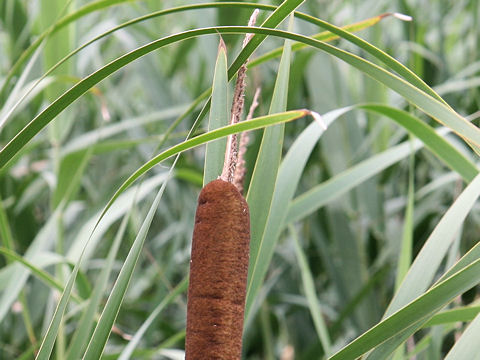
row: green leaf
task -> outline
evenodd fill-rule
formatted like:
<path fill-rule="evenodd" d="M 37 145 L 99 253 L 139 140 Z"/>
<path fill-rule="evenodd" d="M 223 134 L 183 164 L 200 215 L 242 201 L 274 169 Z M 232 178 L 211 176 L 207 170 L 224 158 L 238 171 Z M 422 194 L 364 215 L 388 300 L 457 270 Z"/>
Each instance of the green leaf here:
<path fill-rule="evenodd" d="M 394 316 L 391 314 L 398 314 L 398 310 L 417 298 L 414 303 L 418 300 L 423 299 L 426 295 L 419 297 L 426 289 L 432 280 L 452 240 L 455 233 L 461 225 L 464 219 L 480 194 L 480 174 L 475 178 L 457 199 L 437 225 L 413 263 L 385 313 L 385 320 L 380 323 Z M 388 355 L 421 325 L 428 319 L 423 319 L 420 314 L 415 320 L 402 328 L 396 328 L 395 337 L 377 348 L 369 355 L 368 359 L 381 359 Z M 447 282 L 476 262 L 474 262 L 448 278 L 444 275 L 442 284 Z M 432 315 L 436 311 L 434 306 L 431 306 Z M 345 349 L 360 339 L 363 335 L 353 342 L 348 345 Z M 440 285 L 435 285 L 427 294 L 432 291 Z M 384 339 L 387 340 L 390 336 Z"/>
<path fill-rule="evenodd" d="M 6 145 L 0 152 L 0 168 L 4 167 L 20 149 L 57 115 L 93 86 L 114 72 L 140 57 L 150 52 L 169 44 L 200 35 L 215 33 L 244 33 L 248 32 L 256 34 L 242 51 L 230 67 L 228 74 L 230 79 L 255 47 L 268 35 L 278 36 L 303 42 L 328 53 L 348 63 L 397 92 L 415 105 L 453 130 L 460 136 L 469 141 L 474 147 L 480 145 L 480 130 L 442 103 L 398 77 L 370 62 L 330 45 L 311 38 L 279 30 L 251 27 L 233 27 L 226 27 L 205 28 L 187 31 L 160 39 L 152 42 L 118 58 L 82 80 L 60 97 L 35 118 Z M 275 12 L 272 16 L 279 15 Z"/>
<path fill-rule="evenodd" d="M 217 58 L 212 88 L 212 96 L 209 121 L 208 126 L 208 131 L 214 130 L 228 125 L 229 121 L 228 102 L 228 87 L 227 68 L 226 47 L 221 38 Z M 225 137 L 217 140 L 207 143 L 205 157 L 204 177 L 203 184 L 205 185 L 218 178 L 222 172 L 223 165 L 225 157 L 225 152 L 227 141 Z"/>
<path fill-rule="evenodd" d="M 143 181 L 141 186 L 132 188 L 121 195 L 118 199 L 115 207 L 107 214 L 103 218 L 102 222 L 96 226 L 102 211 L 97 211 L 90 216 L 84 223 L 78 231 L 71 243 L 66 256 L 72 262 L 78 262 L 82 253 L 84 261 L 90 258 L 96 252 L 98 244 L 113 224 L 124 216 L 131 209 L 132 203 L 138 204 L 149 196 L 159 186 L 165 182 L 169 173 L 163 171 Z"/>
<path fill-rule="evenodd" d="M 432 317 L 429 321 L 425 323 L 424 327 L 429 327 L 438 325 L 449 324 L 447 323 L 467 322 L 472 321 L 480 312 L 480 306 L 472 306 L 460 307 L 444 311 L 439 313 Z"/>
<path fill-rule="evenodd" d="M 167 182 L 164 182 L 158 192 L 145 218 L 122 267 L 98 322 L 93 334 L 90 339 L 86 352 L 83 358 L 85 360 L 96 360 L 100 358 L 105 346 L 125 295 L 131 278 L 148 232 L 161 199 Z"/>
<path fill-rule="evenodd" d="M 447 354 L 444 360 L 465 360 L 480 359 L 480 351 L 478 340 L 478 335 L 480 332 L 480 316 L 477 315 L 475 319 L 470 323 L 461 336 Z"/>
<path fill-rule="evenodd" d="M 348 191 L 357 185 L 407 156 L 410 152 L 409 143 L 403 143 L 361 162 L 299 196 L 291 203 L 287 218 L 287 223 L 300 220 L 322 206 Z M 359 105 L 358 107 L 377 112 L 388 117 L 404 127 L 423 142 L 442 160 L 458 172 L 466 179 L 471 179 L 478 171 L 475 165 L 468 160 L 457 150 L 439 135 L 430 127 L 417 118 L 403 111 L 383 105 Z M 421 146 L 418 142 L 414 142 L 413 149 L 418 150 Z"/>
<path fill-rule="evenodd" d="M 423 321 L 431 316 L 461 293 L 469 289 L 480 281 L 477 275 L 480 270 L 480 260 L 478 260 L 457 273 L 438 284 L 423 295 L 379 323 L 338 352 L 329 359 L 334 360 L 353 360 L 395 335 L 411 326 Z M 386 359 L 385 354 L 382 359 Z"/>
<path fill-rule="evenodd" d="M 74 195 L 74 192 L 79 188 L 82 175 L 91 156 L 93 148 L 92 150 L 91 148 L 84 151 L 73 153 L 61 159 L 57 177 L 57 185 L 55 188 L 52 201 L 54 207 L 58 206 L 62 200 L 64 201 L 68 201 L 70 197 Z"/>
<path fill-rule="evenodd" d="M 283 227 L 287 212 L 289 203 L 293 197 L 304 168 L 310 154 L 314 147 L 325 130 L 318 123 L 313 122 L 299 135 L 288 151 L 280 166 L 277 177 L 271 205 L 264 231 L 261 241 L 256 252 L 251 254 L 250 261 L 249 280 L 247 291 L 246 312 L 246 318 L 250 318 L 253 305 L 264 280 L 265 275 L 271 262 L 274 250 Z M 350 110 L 350 107 L 335 110 L 324 115 L 323 120 L 327 126 L 334 122 L 340 116 Z"/>
<path fill-rule="evenodd" d="M 413 236 L 414 228 L 413 224 L 414 216 L 414 205 L 415 185 L 414 180 L 415 166 L 414 153 L 412 152 L 409 159 L 409 175 L 407 199 L 407 205 L 405 211 L 400 251 L 399 253 L 395 283 L 395 289 L 398 289 L 411 264 L 412 258 Z"/>
<path fill-rule="evenodd" d="M 13 264 L 13 270 L 8 278 L 5 288 L 0 299 L 0 322 L 2 321 L 10 309 L 13 302 L 17 299 L 18 295 L 23 288 L 29 276 L 30 271 L 19 264 Z M 60 205 L 55 212 L 51 215 L 46 224 L 42 227 L 33 240 L 23 257 L 25 261 L 33 262 L 36 256 L 41 252 L 45 251 L 52 243 L 56 237 L 56 218 L 60 209 Z"/>
<path fill-rule="evenodd" d="M 390 13 L 386 13 L 368 19 L 341 27 L 342 30 L 350 33 L 357 32 L 375 25 L 382 19 L 391 15 Z M 283 47 L 279 47 L 264 54 L 256 58 L 249 62 L 248 67 L 252 68 L 282 55 Z M 325 42 L 329 42 L 337 39 L 341 36 L 336 35 L 329 31 L 325 31 L 311 36 L 314 39 Z M 307 48 L 307 45 L 299 42 L 292 43 L 292 53 Z M 314 23 L 318 25 L 318 19 L 307 15 L 307 18 L 298 15 L 305 15 L 300 13 L 295 12 L 295 15 L 304 20 Z"/>
<path fill-rule="evenodd" d="M 346 30 L 314 17 L 310 16 L 309 21 L 356 45 L 382 62 L 395 72 L 401 76 L 418 90 L 423 93 L 432 97 L 447 106 L 447 103 L 417 75 L 394 58 L 366 41 Z M 350 64 L 354 66 L 352 62 L 347 61 L 340 56 L 335 55 L 332 51 L 325 50 L 333 55 L 338 57 Z M 375 80 L 379 81 L 379 79 L 373 76 Z"/>
<path fill-rule="evenodd" d="M 383 360 L 397 348 L 401 344 L 414 333 L 425 325 L 429 319 L 428 317 L 410 326 L 382 344 L 373 351 L 368 357 L 371 360 Z M 449 278 L 453 275 L 463 270 L 472 264 L 480 258 L 480 243 L 478 243 L 466 253 L 461 259 L 444 274 L 441 277 L 436 284 L 438 284 Z"/>
<path fill-rule="evenodd" d="M 70 52 L 72 36 L 72 26 L 67 26 L 62 31 L 54 34 L 50 33 L 48 39 L 44 42 L 43 61 L 43 65 L 46 70 L 53 66 L 61 59 Z M 40 5 L 39 21 L 45 28 L 50 29 L 51 24 L 55 22 L 64 12 L 68 12 L 72 7 L 72 1 L 56 0 L 52 0 L 47 3 L 43 2 Z M 49 129 L 50 140 L 54 143 L 60 143 L 67 133 L 73 124 L 73 119 L 72 114 L 66 113 L 61 119 L 54 121 L 52 125 Z M 46 98 L 50 101 L 54 100 L 65 91 L 65 85 L 57 82 L 46 89 Z M 71 73 L 73 68 L 72 63 L 66 63 L 62 69 L 58 69 L 51 74 L 55 76 L 65 73 Z"/>
<path fill-rule="evenodd" d="M 60 19 L 50 27 L 49 27 L 36 38 L 23 52 L 9 71 L 0 90 L 0 100 L 3 96 L 8 87 L 10 81 L 20 69 L 25 62 L 42 44 L 46 38 L 54 34 L 64 27 L 76 20 L 90 13 L 109 6 L 115 5 L 122 2 L 131 1 L 133 0 L 101 0 L 92 2 L 65 16 Z"/>
<path fill-rule="evenodd" d="M 325 324 L 321 310 L 321 306 L 317 296 L 314 283 L 314 279 L 308 264 L 307 258 L 301 247 L 295 228 L 291 224 L 289 227 L 293 240 L 298 263 L 299 263 L 300 271 L 302 278 L 303 287 L 308 303 L 309 308 L 315 327 L 316 331 L 325 353 L 328 356 L 331 352 L 331 343 L 326 324 Z"/>
<path fill-rule="evenodd" d="M 45 283 L 45 284 L 53 289 L 56 289 L 63 293 L 65 287 L 60 283 L 47 272 L 36 266 L 22 257 L 16 253 L 6 248 L 0 247 L 0 253 L 4 255 L 10 259 L 10 260 L 18 262 L 27 268 L 31 271 L 33 275 Z M 77 303 L 82 301 L 77 295 L 72 296 Z M 67 262 L 64 259 L 63 262 Z"/>
<path fill-rule="evenodd" d="M 96 280 L 94 289 L 88 301 L 88 305 L 83 312 L 80 320 L 77 325 L 66 354 L 66 359 L 79 359 L 88 341 L 96 316 L 97 309 L 107 286 L 118 250 L 125 233 L 126 228 L 131 210 L 124 215 L 124 216 L 111 247 L 106 258 L 99 275 Z"/>
<path fill-rule="evenodd" d="M 458 231 L 473 205 L 480 194 L 480 176 L 477 176 L 459 196 L 438 223 L 418 254 L 394 296 L 384 316 L 388 316 L 422 294 L 428 287 L 432 281 L 449 247 L 454 239 L 454 235 Z"/>
<path fill-rule="evenodd" d="M 460 174 L 465 181 L 469 182 L 477 175 L 479 171 L 476 165 L 469 160 L 459 151 L 447 141 L 433 132 L 431 128 L 422 121 L 409 113 L 405 111 L 393 108 L 388 106 L 377 104 L 369 104 L 365 105 L 359 105 L 358 107 L 384 115 L 403 127 L 413 135 L 421 140 L 429 150 L 433 152 L 436 156 L 450 168 Z"/>
<path fill-rule="evenodd" d="M 261 283 L 255 274 L 255 269 L 261 249 L 266 224 L 272 204 L 272 198 L 274 193 L 277 174 L 280 163 L 282 150 L 284 130 L 284 125 L 281 124 L 268 128 L 264 131 L 247 194 L 246 198 L 250 211 L 250 226 L 251 230 L 250 249 L 250 257 L 247 286 L 246 305 L 246 317 L 250 316 L 250 310 L 254 299 L 255 299 Z M 291 42 L 285 41 L 282 57 L 280 63 L 270 106 L 269 114 L 286 110 L 287 100 L 291 50 Z"/>
<path fill-rule="evenodd" d="M 107 124 L 99 128 L 84 133 L 74 138 L 64 145 L 60 151 L 62 157 L 66 156 L 72 153 L 82 151 L 89 147 L 93 146 L 100 143 L 104 140 L 119 134 L 144 125 L 157 122 L 163 122 L 179 115 L 188 107 L 185 106 L 176 106 L 133 118 L 125 119 L 111 124 Z M 134 142 L 135 140 L 123 140 Z"/>
<path fill-rule="evenodd" d="M 71 262 L 78 262 L 82 249 L 85 247 L 86 239 L 90 239 L 89 244 L 85 251 L 84 258 L 88 258 L 103 234 L 108 230 L 109 226 L 126 212 L 130 208 L 136 189 L 132 189 L 121 195 L 118 201 L 116 208 L 109 213 L 93 235 L 92 232 L 100 213 L 96 213 L 80 230 L 68 252 L 67 257 Z M 0 299 L 0 321 L 4 318 L 19 295 L 30 275 L 30 271 L 19 264 L 15 264 L 2 270 L 8 270 L 0 273 L 4 275 L 2 283 L 4 290 Z M 61 204 L 51 215 L 46 223 L 38 233 L 23 256 L 24 259 L 35 264 L 37 259 L 52 245 L 56 238 L 56 220 L 58 213 L 63 209 Z M 144 182 L 143 185 L 136 196 L 139 201 L 145 198 L 156 187 L 161 183 L 165 181 L 165 173 L 161 173 Z M 49 262 L 50 265 L 59 262 Z"/>
<path fill-rule="evenodd" d="M 12 234 L 11 228 L 9 222 L 6 211 L 5 212 L 4 204 L 1 198 L 0 199 L 0 236 L 2 240 L 3 245 L 6 249 L 11 250 L 13 251 L 14 247 L 13 248 L 14 240 Z"/>
<path fill-rule="evenodd" d="M 157 306 L 148 317 L 132 338 L 128 344 L 122 352 L 118 358 L 118 360 L 126 360 L 130 358 L 135 348 L 137 347 L 145 333 L 157 317 L 166 306 L 175 300 L 178 296 L 186 291 L 188 287 L 188 277 L 187 277 L 179 283 Z"/>
<path fill-rule="evenodd" d="M 63 293 L 57 306 L 53 317 L 48 328 L 47 332 L 44 337 L 41 345 L 35 360 L 49 360 L 58 332 L 60 325 L 62 321 L 63 317 L 76 277 L 79 267 L 78 262 L 70 275 L 68 281 L 66 285 Z"/>
<path fill-rule="evenodd" d="M 119 187 L 106 206 L 101 215 L 99 221 L 117 198 L 124 191 L 140 177 L 160 162 L 182 152 L 206 143 L 221 137 L 225 137 L 231 134 L 246 131 L 253 130 L 280 123 L 291 121 L 305 116 L 310 113 L 308 110 L 295 110 L 256 118 L 246 121 L 220 128 L 195 137 L 178 144 L 162 152 L 147 162 L 137 170 Z"/>

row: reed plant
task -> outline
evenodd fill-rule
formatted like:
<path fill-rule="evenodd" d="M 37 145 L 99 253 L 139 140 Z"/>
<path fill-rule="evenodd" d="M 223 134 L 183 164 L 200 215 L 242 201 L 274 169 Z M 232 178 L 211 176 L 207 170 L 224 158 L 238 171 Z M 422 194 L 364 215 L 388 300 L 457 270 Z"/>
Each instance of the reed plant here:
<path fill-rule="evenodd" d="M 480 257 L 478 233 L 480 182 L 478 159 L 480 153 L 479 104 L 480 44 L 479 1 L 321 1 L 203 2 L 136 0 L 52 0 L 46 1 L 2 0 L 0 10 L 0 359 L 184 359 L 189 263 L 196 205 L 200 189 L 222 172 L 228 135 L 249 133 L 240 143 L 243 194 L 250 210 L 250 251 L 243 326 L 242 359 L 427 359 L 469 360 L 478 357 Z M 245 107 L 239 123 L 229 124 L 236 76 L 245 71 Z M 246 26 L 255 8 L 259 10 L 255 26 Z"/>

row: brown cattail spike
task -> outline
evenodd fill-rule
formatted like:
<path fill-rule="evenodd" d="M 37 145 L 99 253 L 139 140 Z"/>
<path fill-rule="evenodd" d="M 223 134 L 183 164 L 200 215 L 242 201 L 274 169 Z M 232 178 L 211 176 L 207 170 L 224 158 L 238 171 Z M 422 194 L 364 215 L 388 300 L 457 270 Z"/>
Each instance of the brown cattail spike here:
<path fill-rule="evenodd" d="M 204 187 L 199 196 L 194 228 L 190 268 L 190 279 L 188 292 L 186 346 L 186 360 L 217 359 L 239 360 L 241 357 L 244 311 L 249 254 L 250 229 L 249 210 L 246 201 L 233 184 L 219 179 L 211 182 Z"/>

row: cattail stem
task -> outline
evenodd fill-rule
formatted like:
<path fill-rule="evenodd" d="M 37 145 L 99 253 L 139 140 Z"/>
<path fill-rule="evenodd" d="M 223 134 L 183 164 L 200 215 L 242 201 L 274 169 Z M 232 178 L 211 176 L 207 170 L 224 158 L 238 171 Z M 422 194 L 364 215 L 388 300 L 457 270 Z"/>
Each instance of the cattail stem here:
<path fill-rule="evenodd" d="M 243 187 L 244 179 L 246 174 L 246 170 L 245 155 L 247 150 L 247 146 L 249 142 L 249 132 L 242 132 L 240 139 L 237 163 L 234 175 L 233 183 L 242 194 L 243 192 Z M 251 105 L 247 116 L 246 120 L 249 120 L 253 118 L 253 114 L 258 105 L 259 105 L 258 100 L 260 93 L 260 88 L 257 88 Z"/>
<path fill-rule="evenodd" d="M 236 83 L 233 98 L 231 112 L 230 124 L 234 124 L 239 122 L 243 111 L 244 103 L 245 81 L 246 77 L 248 58 L 238 71 Z M 220 178 L 225 181 L 230 182 L 234 182 L 234 176 L 238 158 L 238 143 L 236 134 L 228 135 L 224 166 Z M 248 26 L 254 26 L 259 10 L 256 8 L 249 20 Z M 254 34 L 247 33 L 245 37 L 242 45 L 244 48 L 253 35 Z"/>

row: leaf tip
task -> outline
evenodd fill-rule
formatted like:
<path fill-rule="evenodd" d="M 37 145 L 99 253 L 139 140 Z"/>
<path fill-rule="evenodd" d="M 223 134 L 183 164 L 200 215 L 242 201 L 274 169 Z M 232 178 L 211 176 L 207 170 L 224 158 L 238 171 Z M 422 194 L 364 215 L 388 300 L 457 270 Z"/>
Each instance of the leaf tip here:
<path fill-rule="evenodd" d="M 405 14 L 394 12 L 387 12 L 378 16 L 378 18 L 383 19 L 383 18 L 392 16 L 400 20 L 405 21 L 412 21 L 413 19 L 414 18 L 410 16 Z"/>
<path fill-rule="evenodd" d="M 400 13 L 395 13 L 397 12 L 393 13 L 392 12 L 392 16 L 402 21 L 406 21 L 409 22 L 413 20 L 413 18 L 411 16 Z"/>
<path fill-rule="evenodd" d="M 326 130 L 327 128 L 327 126 L 323 120 L 321 115 L 318 113 L 314 111 L 308 111 L 308 114 L 313 117 L 314 120 L 320 125 L 323 130 Z"/>
<path fill-rule="evenodd" d="M 222 50 L 226 55 L 227 50 L 226 45 L 221 35 L 220 38 L 218 49 L 218 51 L 219 55 Z"/>

